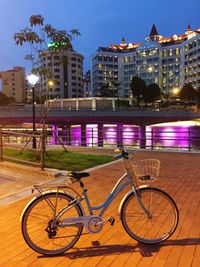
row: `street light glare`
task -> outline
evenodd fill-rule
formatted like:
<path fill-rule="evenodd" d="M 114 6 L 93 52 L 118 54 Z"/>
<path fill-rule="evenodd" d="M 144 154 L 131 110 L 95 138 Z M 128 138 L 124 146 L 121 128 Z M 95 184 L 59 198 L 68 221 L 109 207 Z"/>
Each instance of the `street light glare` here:
<path fill-rule="evenodd" d="M 48 80 L 48 85 L 49 87 L 53 87 L 55 84 L 54 80 Z"/>
<path fill-rule="evenodd" d="M 173 95 L 178 95 L 180 91 L 180 88 L 173 88 L 172 91 Z"/>
<path fill-rule="evenodd" d="M 32 73 L 28 75 L 27 74 L 27 79 L 29 83 L 33 86 L 39 81 L 39 77 L 36 75 Z"/>

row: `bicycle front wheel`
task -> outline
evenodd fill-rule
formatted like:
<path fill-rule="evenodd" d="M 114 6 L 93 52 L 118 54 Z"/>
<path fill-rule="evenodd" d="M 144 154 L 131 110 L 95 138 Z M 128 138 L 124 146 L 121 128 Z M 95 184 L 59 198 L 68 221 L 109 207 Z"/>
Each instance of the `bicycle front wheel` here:
<path fill-rule="evenodd" d="M 141 201 L 145 208 L 149 213 L 148 215 L 138 201 L 134 193 L 130 193 L 123 203 L 121 210 L 121 218 L 123 226 L 126 231 L 131 237 L 140 242 L 149 244 L 158 243 L 167 239 L 174 233 L 178 224 L 179 219 L 179 215 L 177 207 L 173 199 L 165 192 L 159 189 L 155 188 L 147 187 L 138 190 L 138 194 Z"/>
<path fill-rule="evenodd" d="M 67 250 L 73 246 L 78 240 L 82 232 L 83 226 L 82 224 L 76 225 L 71 225 L 64 227 L 58 227 L 64 218 L 70 218 L 74 217 L 83 216 L 82 210 L 78 204 L 70 207 L 59 219 L 59 221 L 56 221 L 56 215 L 74 199 L 73 197 L 67 194 L 59 192 L 49 192 L 51 193 L 46 193 L 38 197 L 28 205 L 23 214 L 22 219 L 22 233 L 25 240 L 28 245 L 34 250 L 42 254 L 49 255 L 56 255 L 61 253 Z"/>

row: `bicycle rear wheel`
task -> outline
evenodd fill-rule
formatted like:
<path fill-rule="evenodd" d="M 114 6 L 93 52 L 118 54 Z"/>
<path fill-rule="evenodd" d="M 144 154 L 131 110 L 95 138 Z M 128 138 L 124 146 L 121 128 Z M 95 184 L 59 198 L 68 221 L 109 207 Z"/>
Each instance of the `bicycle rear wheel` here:
<path fill-rule="evenodd" d="M 178 224 L 179 219 L 179 215 L 177 207 L 173 199 L 165 192 L 159 189 L 155 188 L 148 187 L 137 190 L 143 204 L 146 209 L 150 212 L 150 216 L 148 216 L 137 200 L 134 193 L 130 193 L 123 203 L 121 211 L 121 218 L 123 226 L 126 231 L 131 237 L 140 242 L 149 244 L 158 243 L 167 239 L 174 233 Z"/>
<path fill-rule="evenodd" d="M 82 232 L 83 226 L 82 224 L 76 225 L 72 225 L 64 227 L 58 227 L 64 218 L 83 216 L 82 210 L 78 204 L 70 207 L 70 209 L 61 216 L 57 222 L 55 220 L 55 215 L 65 207 L 75 198 L 67 194 L 59 192 L 50 192 L 42 195 L 33 200 L 27 207 L 24 212 L 22 216 L 22 233 L 25 240 L 28 245 L 34 250 L 42 254 L 49 255 L 56 255 L 62 253 L 72 247 L 78 240 Z"/>

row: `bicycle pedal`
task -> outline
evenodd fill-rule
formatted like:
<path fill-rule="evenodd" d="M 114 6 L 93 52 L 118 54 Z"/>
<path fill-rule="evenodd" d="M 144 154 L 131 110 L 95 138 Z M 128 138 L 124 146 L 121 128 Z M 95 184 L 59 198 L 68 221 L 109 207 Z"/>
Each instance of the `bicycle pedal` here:
<path fill-rule="evenodd" d="M 109 221 L 110 225 L 113 226 L 115 222 L 115 219 L 112 217 L 110 217 L 108 221 Z"/>

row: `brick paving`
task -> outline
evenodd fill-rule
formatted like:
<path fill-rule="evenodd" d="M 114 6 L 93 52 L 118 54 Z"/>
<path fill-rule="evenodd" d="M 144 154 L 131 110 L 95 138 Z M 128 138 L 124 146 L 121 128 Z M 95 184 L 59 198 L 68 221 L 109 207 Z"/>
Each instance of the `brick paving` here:
<path fill-rule="evenodd" d="M 124 189 L 114 201 L 106 212 L 105 217 L 113 216 L 116 220 L 113 227 L 107 224 L 100 233 L 94 235 L 85 233 L 81 237 L 74 247 L 62 255 L 55 257 L 48 257 L 35 253 L 27 246 L 22 238 L 20 227 L 20 216 L 24 207 L 33 196 L 29 196 L 12 203 L 0 207 L 0 266 L 5 267 L 20 266 L 18 267 L 30 266 L 34 267 L 73 266 L 71 267 L 82 266 L 90 267 L 99 266 L 103 267 L 106 266 L 119 267 L 123 266 L 152 267 L 171 267 L 175 266 L 188 267 L 200 267 L 200 261 L 200 170 L 199 166 L 200 154 L 155 152 L 137 152 L 136 158 L 157 158 L 161 160 L 161 168 L 160 179 L 156 186 L 168 192 L 174 199 L 178 206 L 180 214 L 180 221 L 177 230 L 170 239 L 158 245 L 143 245 L 139 244 L 128 236 L 124 230 L 118 217 L 118 206 L 123 196 L 128 189 Z M 91 176 L 85 179 L 86 186 L 93 205 L 98 204 L 104 199 L 109 192 L 116 181 L 122 174 L 123 170 L 120 162 L 116 162 L 109 166 L 97 169 L 91 172 Z"/>

